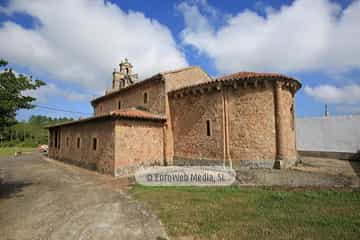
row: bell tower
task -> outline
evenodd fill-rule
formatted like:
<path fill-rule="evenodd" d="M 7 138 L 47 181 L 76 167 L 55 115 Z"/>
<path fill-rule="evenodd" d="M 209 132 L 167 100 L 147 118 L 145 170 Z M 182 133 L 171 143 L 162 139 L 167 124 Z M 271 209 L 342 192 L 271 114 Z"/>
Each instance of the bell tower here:
<path fill-rule="evenodd" d="M 138 74 L 133 74 L 133 67 L 131 63 L 129 62 L 127 58 L 125 58 L 119 65 L 119 70 L 118 72 L 115 68 L 113 74 L 112 90 L 106 92 L 111 92 L 125 88 L 131 85 L 136 82 L 138 78 Z"/>

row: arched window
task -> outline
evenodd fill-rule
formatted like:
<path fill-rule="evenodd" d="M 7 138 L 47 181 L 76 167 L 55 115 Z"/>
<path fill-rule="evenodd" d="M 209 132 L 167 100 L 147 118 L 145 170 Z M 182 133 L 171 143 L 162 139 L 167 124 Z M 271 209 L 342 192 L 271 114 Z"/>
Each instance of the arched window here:
<path fill-rule="evenodd" d="M 118 109 L 121 109 L 121 101 L 119 99 L 118 104 Z"/>

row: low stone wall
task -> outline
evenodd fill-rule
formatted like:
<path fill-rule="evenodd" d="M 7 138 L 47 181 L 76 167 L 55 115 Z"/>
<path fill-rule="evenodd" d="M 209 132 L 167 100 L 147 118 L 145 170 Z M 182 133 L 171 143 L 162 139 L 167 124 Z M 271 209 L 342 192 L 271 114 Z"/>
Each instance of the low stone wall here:
<path fill-rule="evenodd" d="M 259 169 L 257 168 L 264 169 L 271 169 L 275 167 L 275 160 L 242 160 L 240 161 L 233 161 L 233 167 L 236 169 L 242 168 Z"/>
<path fill-rule="evenodd" d="M 131 165 L 115 168 L 115 177 L 119 177 L 130 176 L 134 175 L 137 170 L 142 167 L 149 166 L 162 166 L 164 165 L 160 163 L 162 162 L 155 162 L 151 164 L 137 163 Z"/>
<path fill-rule="evenodd" d="M 299 155 L 301 156 L 308 157 L 316 157 L 327 158 L 331 158 L 343 160 L 359 160 L 360 162 L 359 154 L 354 153 L 342 152 L 333 152 L 315 151 L 299 151 Z"/>
<path fill-rule="evenodd" d="M 233 167 L 233 168 L 237 169 L 241 168 L 258 169 L 273 169 L 275 166 L 275 160 L 240 160 L 236 161 L 232 161 Z M 217 160 L 195 159 L 187 159 L 174 157 L 174 165 L 183 166 L 215 166 L 224 165 L 224 161 L 222 160 Z M 225 161 L 225 165 L 229 165 L 229 160 Z"/>
<path fill-rule="evenodd" d="M 192 160 L 186 159 L 178 159 L 174 158 L 173 163 L 177 166 L 222 166 L 224 163 L 224 161 L 220 160 L 208 160 L 200 159 L 196 160 L 190 159 Z"/>

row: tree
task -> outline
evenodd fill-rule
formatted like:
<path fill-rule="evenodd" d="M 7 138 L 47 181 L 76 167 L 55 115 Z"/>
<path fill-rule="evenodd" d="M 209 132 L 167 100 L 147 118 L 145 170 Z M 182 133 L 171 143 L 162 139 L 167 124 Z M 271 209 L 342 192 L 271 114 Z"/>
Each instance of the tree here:
<path fill-rule="evenodd" d="M 34 90 L 46 84 L 40 80 L 33 81 L 31 77 L 27 77 L 21 74 L 18 75 L 13 72 L 11 68 L 5 68 L 9 64 L 4 60 L 0 59 L 0 131 L 5 127 L 13 125 L 16 123 L 16 111 L 20 109 L 30 109 L 35 106 L 31 103 L 36 99 L 29 96 L 23 96 L 23 91 L 28 90 Z M 5 70 L 1 70 L 2 67 Z"/>
<path fill-rule="evenodd" d="M 48 141 L 48 131 L 45 127 L 49 125 L 60 123 L 66 121 L 71 121 L 75 119 L 69 118 L 52 118 L 47 116 L 37 115 L 32 115 L 28 121 L 23 121 L 6 128 L 0 133 L 0 147 L 34 147 L 40 144 L 46 144 Z"/>

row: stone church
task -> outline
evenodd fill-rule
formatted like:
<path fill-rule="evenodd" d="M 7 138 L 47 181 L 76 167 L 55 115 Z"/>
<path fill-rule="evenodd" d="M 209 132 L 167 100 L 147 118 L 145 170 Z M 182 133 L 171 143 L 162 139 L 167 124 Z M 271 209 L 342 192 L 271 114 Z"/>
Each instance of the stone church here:
<path fill-rule="evenodd" d="M 138 167 L 144 165 L 225 165 L 234 167 L 269 168 L 289 167 L 297 161 L 295 136 L 294 95 L 301 87 L 300 82 L 293 78 L 278 74 L 269 73 L 239 72 L 214 79 L 198 66 L 190 67 L 159 73 L 149 78 L 140 81 L 137 74 L 133 74 L 133 66 L 125 59 L 113 73 L 112 88 L 105 91 L 104 95 L 91 100 L 95 116 L 55 125 L 49 127 L 49 157 L 81 166 L 115 176 L 130 174 Z"/>

